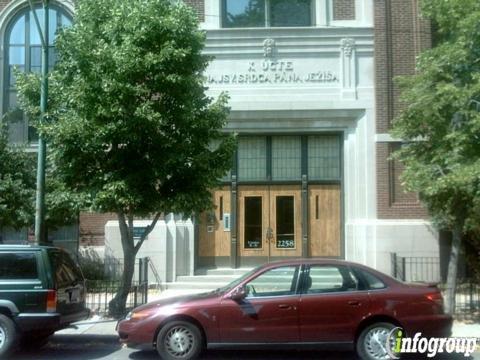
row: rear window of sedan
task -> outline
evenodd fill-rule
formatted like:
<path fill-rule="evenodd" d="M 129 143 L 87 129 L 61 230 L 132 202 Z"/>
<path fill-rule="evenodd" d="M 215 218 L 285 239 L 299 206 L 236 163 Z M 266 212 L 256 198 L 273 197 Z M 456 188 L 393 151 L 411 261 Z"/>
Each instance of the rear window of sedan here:
<path fill-rule="evenodd" d="M 355 272 L 356 270 L 364 280 L 369 290 L 381 289 L 386 288 L 386 284 L 379 278 L 371 273 L 362 269 L 355 268 Z"/>
<path fill-rule="evenodd" d="M 341 266 L 319 265 L 312 265 L 306 277 L 304 287 L 304 291 L 309 294 L 352 291 L 362 290 L 362 284 L 359 280 L 356 275 L 351 272 L 347 267 Z"/>

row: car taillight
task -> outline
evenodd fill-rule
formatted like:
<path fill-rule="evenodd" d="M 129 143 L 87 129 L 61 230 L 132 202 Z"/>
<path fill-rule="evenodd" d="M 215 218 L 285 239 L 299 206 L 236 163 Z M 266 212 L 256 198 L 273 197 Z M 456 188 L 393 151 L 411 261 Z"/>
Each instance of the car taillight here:
<path fill-rule="evenodd" d="M 48 290 L 47 293 L 47 302 L 46 311 L 49 312 L 56 312 L 57 300 L 57 294 L 56 290 Z"/>
<path fill-rule="evenodd" d="M 439 292 L 434 292 L 436 293 L 431 293 L 426 295 L 426 298 L 431 301 L 435 303 L 441 307 L 443 310 L 443 306 L 444 304 L 442 294 Z"/>

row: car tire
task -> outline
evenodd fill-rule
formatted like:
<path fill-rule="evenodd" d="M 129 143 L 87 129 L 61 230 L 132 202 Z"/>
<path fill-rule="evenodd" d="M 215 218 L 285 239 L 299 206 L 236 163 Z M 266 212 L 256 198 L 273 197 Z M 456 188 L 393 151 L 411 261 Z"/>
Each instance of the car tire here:
<path fill-rule="evenodd" d="M 162 327 L 157 337 L 156 347 L 159 354 L 164 360 L 192 360 L 197 358 L 203 349 L 203 337 L 199 328 L 190 322 L 184 321 L 171 321 Z"/>
<path fill-rule="evenodd" d="M 16 343 L 18 334 L 16 330 L 15 325 L 11 319 L 4 315 L 0 314 L 0 358 L 3 358 L 12 351 Z"/>
<path fill-rule="evenodd" d="M 392 359 L 387 352 L 386 354 L 386 345 L 388 336 L 397 326 L 387 322 L 379 322 L 371 325 L 362 330 L 362 331 L 356 342 L 356 352 L 359 357 L 364 360 L 375 360 Z"/>

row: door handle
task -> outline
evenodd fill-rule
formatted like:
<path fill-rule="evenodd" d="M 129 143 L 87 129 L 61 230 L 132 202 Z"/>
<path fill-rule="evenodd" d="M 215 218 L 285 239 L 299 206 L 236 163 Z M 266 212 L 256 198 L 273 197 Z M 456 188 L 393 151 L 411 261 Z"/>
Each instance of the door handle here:
<path fill-rule="evenodd" d="M 296 307 L 288 304 L 282 304 L 278 305 L 278 308 L 284 310 L 290 310 L 293 309 L 291 308 L 296 309 Z"/>
<path fill-rule="evenodd" d="M 348 301 L 348 305 L 353 306 L 360 306 L 361 304 L 361 302 L 357 300 L 350 300 L 352 301 Z"/>

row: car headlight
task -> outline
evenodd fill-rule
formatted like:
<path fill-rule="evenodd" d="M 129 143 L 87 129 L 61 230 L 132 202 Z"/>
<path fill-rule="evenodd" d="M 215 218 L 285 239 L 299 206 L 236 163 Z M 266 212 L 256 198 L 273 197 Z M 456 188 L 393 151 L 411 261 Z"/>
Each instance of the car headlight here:
<path fill-rule="evenodd" d="M 133 311 L 128 314 L 127 315 L 126 319 L 129 320 L 135 321 L 138 320 L 142 320 L 153 315 L 155 313 L 155 309 L 144 309 L 146 310 L 134 311 Z"/>

